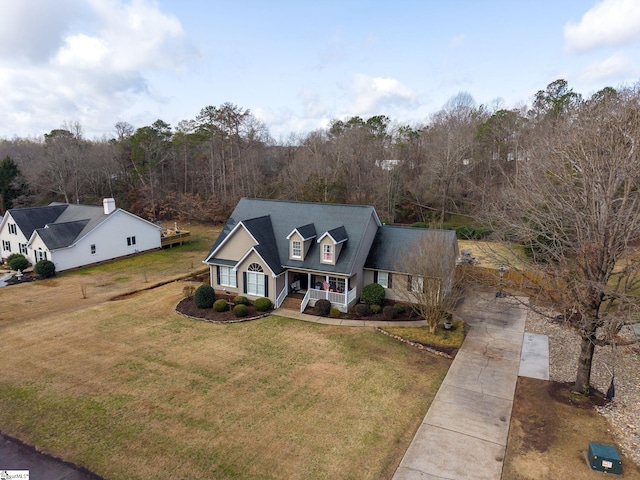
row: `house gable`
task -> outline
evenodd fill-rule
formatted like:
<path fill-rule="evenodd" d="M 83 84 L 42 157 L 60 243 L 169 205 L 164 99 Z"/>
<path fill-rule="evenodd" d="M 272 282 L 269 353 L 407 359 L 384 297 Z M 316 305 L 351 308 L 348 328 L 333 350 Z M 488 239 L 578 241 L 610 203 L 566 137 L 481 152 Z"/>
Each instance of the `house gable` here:
<path fill-rule="evenodd" d="M 312 244 L 313 239 L 316 238 L 316 232 L 314 224 L 312 223 L 294 229 L 286 238 L 289 242 L 289 259 L 294 260 L 303 261 L 306 257 Z"/>
<path fill-rule="evenodd" d="M 228 260 L 238 261 L 253 247 L 258 244 L 256 240 L 247 229 L 241 221 L 237 225 L 229 235 L 224 243 L 222 243 L 216 251 L 211 254 L 207 260 L 214 258 Z"/>

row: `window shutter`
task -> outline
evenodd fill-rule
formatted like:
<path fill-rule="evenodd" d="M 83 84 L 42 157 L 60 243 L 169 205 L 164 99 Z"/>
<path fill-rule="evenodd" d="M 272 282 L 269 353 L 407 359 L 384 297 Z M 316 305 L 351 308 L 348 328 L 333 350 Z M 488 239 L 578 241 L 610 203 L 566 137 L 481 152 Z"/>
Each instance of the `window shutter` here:
<path fill-rule="evenodd" d="M 391 289 L 392 289 L 392 275 L 389 271 L 388 273 L 388 288 Z"/>
<path fill-rule="evenodd" d="M 220 266 L 216 266 L 217 283 L 217 285 L 220 285 Z"/>
<path fill-rule="evenodd" d="M 376 270 L 372 273 L 374 273 L 374 278 L 373 282 L 375 283 L 378 283 L 378 271 Z"/>
<path fill-rule="evenodd" d="M 269 287 L 269 279 L 268 275 L 264 275 L 264 296 L 268 298 L 269 296 L 269 290 L 268 285 Z"/>
<path fill-rule="evenodd" d="M 247 273 L 245 272 L 243 272 L 243 293 L 247 294 Z"/>
<path fill-rule="evenodd" d="M 407 275 L 407 281 L 408 279 L 407 288 L 408 291 L 412 291 L 412 277 L 411 275 Z"/>

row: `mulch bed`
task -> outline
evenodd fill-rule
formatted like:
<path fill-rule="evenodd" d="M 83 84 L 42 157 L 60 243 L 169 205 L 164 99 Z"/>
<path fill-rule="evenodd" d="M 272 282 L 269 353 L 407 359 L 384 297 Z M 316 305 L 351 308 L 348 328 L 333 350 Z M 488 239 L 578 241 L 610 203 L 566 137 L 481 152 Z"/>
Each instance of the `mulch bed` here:
<path fill-rule="evenodd" d="M 177 305 L 176 310 L 177 312 L 186 316 L 212 322 L 230 323 L 255 319 L 265 316 L 265 312 L 259 312 L 251 305 L 248 306 L 248 315 L 245 317 L 236 317 L 231 310 L 224 312 L 217 312 L 211 308 L 205 309 L 197 308 L 194 303 L 193 297 L 183 298 Z"/>
<path fill-rule="evenodd" d="M 375 314 L 371 313 L 365 316 L 359 316 L 353 311 L 341 314 L 340 318 L 357 320 L 378 321 L 419 321 L 423 319 L 415 313 L 410 307 L 406 307 L 405 312 L 401 314 L 397 314 L 396 318 L 390 320 L 384 317 L 382 312 Z M 317 315 L 313 307 L 306 307 L 304 314 Z M 395 302 L 387 300 L 384 306 L 393 306 Z"/>

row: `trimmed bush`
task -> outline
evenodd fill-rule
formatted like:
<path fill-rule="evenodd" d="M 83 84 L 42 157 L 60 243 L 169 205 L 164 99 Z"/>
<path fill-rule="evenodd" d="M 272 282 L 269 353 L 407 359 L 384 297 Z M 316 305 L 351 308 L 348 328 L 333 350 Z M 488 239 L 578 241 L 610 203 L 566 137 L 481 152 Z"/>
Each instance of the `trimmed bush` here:
<path fill-rule="evenodd" d="M 236 296 L 235 298 L 234 296 L 233 302 L 234 304 L 239 305 L 239 304 L 246 305 L 248 306 L 250 302 L 249 301 L 247 297 L 243 296 Z"/>
<path fill-rule="evenodd" d="M 10 268 L 15 271 L 19 270 L 23 271 L 29 266 L 29 262 L 24 255 L 18 254 L 13 254 L 7 259 L 7 263 Z"/>
<path fill-rule="evenodd" d="M 11 261 L 16 258 L 25 258 L 24 255 L 17 253 L 12 253 L 7 257 L 5 261 L 7 264 Z"/>
<path fill-rule="evenodd" d="M 385 306 L 382 311 L 383 311 L 383 317 L 387 320 L 392 320 L 396 318 L 398 314 L 398 313 L 394 307 L 390 306 Z"/>
<path fill-rule="evenodd" d="M 385 295 L 385 289 L 380 284 L 376 283 L 372 283 L 364 286 L 361 296 L 361 300 L 368 305 L 381 305 L 384 303 Z"/>
<path fill-rule="evenodd" d="M 270 299 L 268 298 L 263 297 L 255 300 L 253 305 L 257 312 L 265 312 L 271 309 L 272 307 L 272 303 Z"/>
<path fill-rule="evenodd" d="M 381 306 L 376 304 L 373 304 L 369 306 L 369 307 L 372 314 L 377 314 L 381 312 L 382 308 Z"/>
<path fill-rule="evenodd" d="M 338 309 L 333 307 L 330 309 L 329 316 L 329 317 L 334 318 L 340 318 L 342 314 L 342 312 Z"/>
<path fill-rule="evenodd" d="M 396 314 L 401 314 L 405 313 L 406 309 L 405 305 L 397 303 L 398 304 L 393 305 L 393 307 L 392 308 L 398 313 Z"/>
<path fill-rule="evenodd" d="M 249 312 L 247 305 L 243 304 L 236 304 L 233 310 L 234 315 L 239 318 L 242 317 L 246 317 L 248 314 L 248 310 Z"/>
<path fill-rule="evenodd" d="M 224 312 L 228 310 L 228 302 L 224 299 L 217 299 L 213 304 L 213 310 L 217 312 Z"/>
<path fill-rule="evenodd" d="M 213 288 L 209 285 L 204 284 L 197 288 L 194 294 L 194 303 L 197 308 L 203 309 L 212 308 L 213 304 L 215 300 L 215 293 Z"/>
<path fill-rule="evenodd" d="M 323 316 L 327 316 L 330 312 L 331 306 L 331 302 L 325 299 L 321 299 L 316 301 L 314 308 L 314 312 L 318 315 Z"/>
<path fill-rule="evenodd" d="M 48 260 L 39 260 L 34 266 L 34 272 L 43 278 L 49 278 L 55 276 L 55 264 Z"/>
<path fill-rule="evenodd" d="M 354 310 L 357 315 L 361 317 L 369 315 L 370 313 L 369 305 L 365 303 L 363 303 L 355 305 Z"/>

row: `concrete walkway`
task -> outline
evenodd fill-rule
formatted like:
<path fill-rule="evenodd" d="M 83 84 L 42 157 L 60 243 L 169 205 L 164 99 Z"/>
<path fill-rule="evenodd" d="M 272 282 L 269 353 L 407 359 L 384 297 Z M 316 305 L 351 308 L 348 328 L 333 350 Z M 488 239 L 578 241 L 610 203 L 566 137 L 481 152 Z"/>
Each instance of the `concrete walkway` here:
<path fill-rule="evenodd" d="M 471 328 L 413 440 L 392 480 L 442 479 L 457 480 L 500 480 L 507 440 L 515 390 L 519 369 L 527 310 L 512 299 L 497 299 L 493 295 L 467 299 L 458 314 Z"/>

